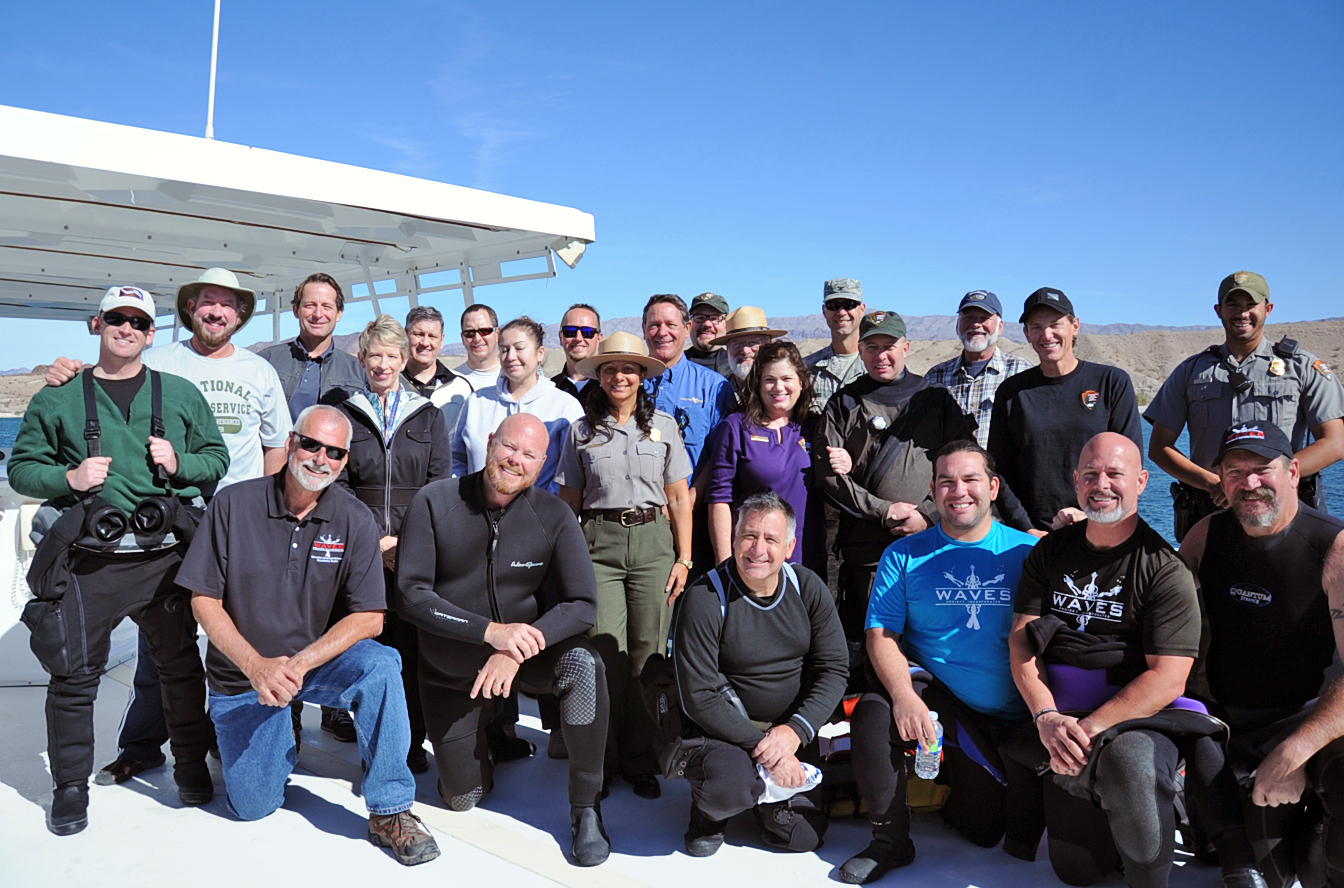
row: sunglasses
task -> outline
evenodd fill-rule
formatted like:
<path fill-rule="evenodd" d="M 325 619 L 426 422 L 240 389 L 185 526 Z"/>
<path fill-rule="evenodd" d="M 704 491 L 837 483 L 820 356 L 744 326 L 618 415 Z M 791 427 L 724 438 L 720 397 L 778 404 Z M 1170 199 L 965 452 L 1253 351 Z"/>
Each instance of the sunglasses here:
<path fill-rule="evenodd" d="M 584 339 L 592 340 L 599 331 L 596 327 L 588 326 L 564 325 L 560 327 L 561 337 L 572 339 L 581 335 Z"/>
<path fill-rule="evenodd" d="M 150 330 L 154 321 L 144 316 L 123 314 L 115 311 L 102 314 L 103 321 L 114 328 L 129 323 L 135 331 L 146 332 Z"/>
<path fill-rule="evenodd" d="M 858 307 L 861 303 L 855 300 L 849 299 L 836 298 L 827 300 L 823 304 L 825 309 L 831 311 L 852 310 Z"/>
<path fill-rule="evenodd" d="M 348 448 L 329 445 L 314 438 L 294 432 L 299 448 L 306 452 L 316 454 L 325 450 L 327 457 L 334 461 L 338 461 L 344 458 L 348 452 Z"/>
<path fill-rule="evenodd" d="M 462 331 L 461 335 L 463 339 L 473 338 L 477 336 L 484 338 L 489 336 L 494 333 L 496 327 L 483 327 L 485 328 L 467 329 Z"/>

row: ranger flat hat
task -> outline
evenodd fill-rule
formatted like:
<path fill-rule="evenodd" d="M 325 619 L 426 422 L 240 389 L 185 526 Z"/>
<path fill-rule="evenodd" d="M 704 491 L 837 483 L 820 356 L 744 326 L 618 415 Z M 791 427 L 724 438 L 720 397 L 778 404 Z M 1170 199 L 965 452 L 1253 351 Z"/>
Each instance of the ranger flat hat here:
<path fill-rule="evenodd" d="M 787 335 L 788 330 L 770 328 L 763 309 L 752 306 L 742 306 L 730 314 L 726 321 L 724 334 L 712 340 L 709 344 L 715 346 L 724 345 L 732 339 L 746 335 L 766 335 L 772 338 Z"/>
<path fill-rule="evenodd" d="M 666 365 L 661 361 L 648 355 L 646 344 L 642 338 L 626 332 L 615 332 L 606 336 L 598 346 L 595 354 L 577 364 L 578 371 L 586 377 L 596 380 L 601 364 L 613 361 L 629 361 L 644 367 L 646 374 L 659 375 L 666 369 Z"/>
<path fill-rule="evenodd" d="M 218 267 L 212 267 L 204 271 L 197 280 L 183 284 L 178 289 L 176 299 L 177 312 L 183 324 L 187 329 L 191 330 L 191 317 L 187 306 L 188 300 L 195 298 L 201 289 L 207 286 L 217 286 L 235 292 L 239 301 L 239 329 L 245 326 L 255 310 L 257 298 L 255 291 L 241 286 L 235 274 L 227 269 Z"/>

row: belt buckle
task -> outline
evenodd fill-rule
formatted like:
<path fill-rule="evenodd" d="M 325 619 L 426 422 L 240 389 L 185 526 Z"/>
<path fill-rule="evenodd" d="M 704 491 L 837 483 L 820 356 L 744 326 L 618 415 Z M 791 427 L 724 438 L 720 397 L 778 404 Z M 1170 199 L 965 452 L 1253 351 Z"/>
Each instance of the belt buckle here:
<path fill-rule="evenodd" d="M 630 528 L 642 524 L 643 510 L 631 508 L 621 512 L 619 518 L 621 525 L 626 528 Z M 631 519 L 627 522 L 627 516 Z"/>

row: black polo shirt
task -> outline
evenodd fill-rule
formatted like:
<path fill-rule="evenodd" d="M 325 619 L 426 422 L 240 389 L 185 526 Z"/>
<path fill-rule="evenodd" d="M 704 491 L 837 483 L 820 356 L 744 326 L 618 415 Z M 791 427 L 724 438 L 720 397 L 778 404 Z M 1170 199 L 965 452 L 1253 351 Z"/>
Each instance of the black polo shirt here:
<path fill-rule="evenodd" d="M 196 593 L 220 600 L 242 636 L 263 657 L 292 656 L 324 634 L 338 598 L 349 613 L 386 610 L 386 595 L 378 533 L 369 509 L 345 489 L 334 485 L 324 491 L 313 509 L 302 522 L 287 510 L 283 498 L 284 471 L 274 476 L 240 482 L 223 489 L 213 499 L 177 575 L 178 584 Z M 238 667 L 211 643 L 205 661 L 211 688 L 220 694 L 233 695 L 252 690 L 250 681 Z"/>

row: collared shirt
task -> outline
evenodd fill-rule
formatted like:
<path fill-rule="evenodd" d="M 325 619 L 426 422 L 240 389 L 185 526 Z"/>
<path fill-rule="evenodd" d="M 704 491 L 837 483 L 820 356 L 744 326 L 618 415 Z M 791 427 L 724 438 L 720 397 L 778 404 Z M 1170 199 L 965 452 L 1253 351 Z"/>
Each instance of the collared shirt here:
<path fill-rule="evenodd" d="M 344 488 L 334 485 L 326 489 L 306 517 L 298 520 L 286 507 L 283 494 L 287 471 L 277 475 L 240 482 L 220 491 L 213 499 L 176 577 L 178 585 L 221 602 L 242 636 L 263 657 L 292 656 L 324 634 L 337 600 L 351 613 L 385 610 L 386 596 L 378 532 L 369 509 Z M 250 680 L 212 641 L 205 660 L 211 689 L 232 696 L 252 689 Z"/>
<path fill-rule="evenodd" d="M 601 387 L 597 380 L 585 378 L 576 382 L 568 375 L 567 370 L 563 369 L 550 379 L 556 387 L 577 399 L 581 405 L 586 406 L 587 402 Z"/>
<path fill-rule="evenodd" d="M 829 399 L 841 388 L 862 376 L 867 371 L 857 352 L 852 355 L 837 355 L 832 346 L 827 346 L 806 358 L 805 363 L 812 374 L 815 396 L 812 407 L 813 412 L 821 413 Z"/>
<path fill-rule="evenodd" d="M 1190 459 L 1201 467 L 1210 468 L 1220 446 L 1223 433 L 1235 422 L 1272 422 L 1287 435 L 1295 452 L 1306 447 L 1309 430 L 1344 415 L 1344 392 L 1330 367 L 1311 353 L 1300 349 L 1288 358 L 1275 353 L 1274 346 L 1264 339 L 1243 363 L 1237 364 L 1223 342 L 1186 359 L 1173 371 L 1145 411 L 1144 418 L 1178 433 L 1188 425 L 1191 433 Z M 1246 379 L 1239 393 L 1230 378 L 1234 370 Z"/>
<path fill-rule="evenodd" d="M 1028 360 L 998 347 L 978 375 L 973 376 L 968 373 L 963 354 L 936 365 L 924 375 L 928 384 L 944 387 L 952 393 L 964 411 L 973 416 L 977 421 L 976 438 L 981 447 L 987 447 L 995 393 L 1004 379 L 1035 366 Z"/>
<path fill-rule="evenodd" d="M 659 375 L 646 378 L 643 384 L 655 403 L 655 407 L 673 417 L 682 433 L 682 437 L 693 466 L 697 466 L 710 434 L 719 423 L 732 402 L 734 396 L 733 387 L 725 377 L 694 362 L 682 359 Z"/>
<path fill-rule="evenodd" d="M 609 416 L 609 426 L 591 435 L 586 418 L 571 424 L 562 452 L 556 478 L 557 484 L 581 491 L 583 509 L 619 509 L 667 505 L 668 500 L 664 488 L 690 476 L 692 467 L 673 416 L 655 410 L 648 435 L 642 432 L 633 416 L 622 426 Z"/>
<path fill-rule="evenodd" d="M 299 337 L 267 347 L 259 353 L 277 372 L 292 418 L 296 418 L 302 408 L 297 405 L 312 406 L 298 397 L 298 391 L 306 376 L 315 376 L 318 384 L 318 396 L 312 403 L 323 401 L 329 403 L 343 399 L 345 393 L 363 390 L 367 382 L 366 374 L 355 356 L 334 347 L 334 342 L 318 359 L 311 358 Z M 330 399 L 326 398 L 334 389 L 335 393 Z"/>
<path fill-rule="evenodd" d="M 298 351 L 303 351 L 303 370 L 298 383 L 289 400 L 289 407 L 292 418 L 296 418 L 306 408 L 317 404 L 321 393 L 321 380 L 323 364 L 330 359 L 335 350 L 334 339 L 322 354 L 315 356 L 307 353 L 296 338 L 294 345 Z"/>
<path fill-rule="evenodd" d="M 404 382 L 414 388 L 422 397 L 430 398 L 434 391 L 448 384 L 459 376 L 451 370 L 440 360 L 435 359 L 434 372 L 428 383 L 423 383 L 410 373 L 409 366 L 402 371 Z"/>

